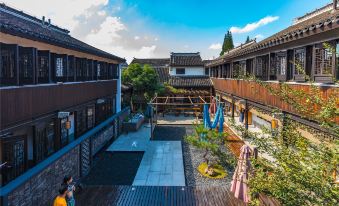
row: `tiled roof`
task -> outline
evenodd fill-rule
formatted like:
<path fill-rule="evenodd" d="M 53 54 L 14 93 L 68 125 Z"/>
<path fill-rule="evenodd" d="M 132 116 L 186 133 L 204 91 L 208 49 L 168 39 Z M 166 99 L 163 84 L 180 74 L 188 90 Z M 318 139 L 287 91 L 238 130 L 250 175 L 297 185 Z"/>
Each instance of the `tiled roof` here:
<path fill-rule="evenodd" d="M 170 77 L 168 82 L 170 86 L 182 88 L 187 87 L 212 87 L 212 83 L 209 77 L 207 76 L 189 76 L 185 75 L 187 76 L 172 76 Z"/>
<path fill-rule="evenodd" d="M 168 82 L 170 74 L 169 76 L 169 68 L 155 68 L 155 70 L 157 74 L 159 79 L 159 83 L 164 84 L 162 83 Z"/>
<path fill-rule="evenodd" d="M 143 65 L 147 64 L 151 66 L 156 72 L 158 76 L 159 80 L 160 83 L 162 84 L 166 82 L 168 82 L 169 76 L 169 69 L 168 67 L 170 59 L 169 58 L 147 59 L 140 59 L 134 58 L 131 63 L 131 64 L 136 63 Z"/>
<path fill-rule="evenodd" d="M 202 60 L 199 52 L 195 53 L 173 53 L 172 51 L 170 59 L 170 66 L 204 66 L 204 64 Z"/>
<path fill-rule="evenodd" d="M 154 58 L 144 59 L 134 58 L 131 63 L 131 64 L 136 63 L 138 63 L 142 65 L 147 64 L 153 67 L 168 67 L 170 59 L 168 58 Z"/>
<path fill-rule="evenodd" d="M 254 53 L 261 50 L 289 42 L 296 41 L 303 38 L 319 33 L 326 32 L 330 30 L 337 30 L 339 33 L 339 10 L 329 9 L 331 10 L 325 10 L 321 12 L 311 12 L 309 17 L 306 15 L 302 17 L 297 19 L 297 22 L 293 25 L 257 43 L 254 43 L 247 47 L 243 47 L 239 49 L 235 49 L 216 59 L 212 62 L 207 65 L 212 66 L 220 64 L 224 62 L 228 59 L 239 57 L 243 55 Z M 333 4 L 330 4 L 331 7 Z"/>
<path fill-rule="evenodd" d="M 56 26 L 47 22 L 42 23 L 42 20 L 10 7 L 0 2 L 0 28 L 1 32 L 17 36 L 58 46 L 82 52 L 91 54 L 105 58 L 116 60 L 120 62 L 125 62 L 125 59 L 121 58 L 98 49 L 83 42 L 76 39 L 69 35 L 69 31 Z"/>

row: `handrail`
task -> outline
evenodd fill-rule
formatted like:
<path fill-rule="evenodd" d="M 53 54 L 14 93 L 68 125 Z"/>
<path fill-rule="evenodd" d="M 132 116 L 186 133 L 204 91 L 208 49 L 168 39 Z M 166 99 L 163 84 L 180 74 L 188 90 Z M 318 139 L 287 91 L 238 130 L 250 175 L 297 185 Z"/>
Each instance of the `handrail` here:
<path fill-rule="evenodd" d="M 90 130 L 84 134 L 58 151 L 32 168 L 28 170 L 24 173 L 6 185 L 0 188 L 0 197 L 8 195 L 11 192 L 26 182 L 33 177 L 41 172 L 50 165 L 59 159 L 64 155 L 79 145 L 85 140 L 89 138 L 94 135 L 109 124 L 118 117 L 125 112 L 131 110 L 129 109 L 131 108 L 127 107 L 115 114 L 94 128 Z"/>

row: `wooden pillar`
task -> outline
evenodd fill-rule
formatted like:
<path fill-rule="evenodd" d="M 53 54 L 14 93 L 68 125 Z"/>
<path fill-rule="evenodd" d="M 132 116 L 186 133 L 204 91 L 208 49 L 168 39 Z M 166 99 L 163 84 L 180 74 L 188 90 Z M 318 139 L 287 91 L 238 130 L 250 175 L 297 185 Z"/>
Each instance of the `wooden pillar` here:
<path fill-rule="evenodd" d="M 245 121 L 245 127 L 247 133 L 248 127 L 248 110 L 249 112 L 247 100 L 245 100 L 245 108 L 244 113 L 245 117 L 244 115 L 245 119 L 244 117 Z"/>
<path fill-rule="evenodd" d="M 65 64 L 66 76 L 66 80 L 68 83 L 69 79 L 69 63 L 68 56 L 69 55 L 65 54 Z"/>
<path fill-rule="evenodd" d="M 49 83 L 53 82 L 52 81 L 52 67 L 51 58 L 51 54 L 49 50 L 47 55 L 48 57 L 48 69 Z"/>
<path fill-rule="evenodd" d="M 235 101 L 233 95 L 232 97 L 232 112 L 231 116 L 233 120 L 235 115 L 235 113 L 234 115 L 235 111 Z"/>
<path fill-rule="evenodd" d="M 91 74 L 91 80 L 94 80 L 95 75 L 94 72 L 95 71 L 94 68 L 94 60 L 91 60 L 91 72 L 92 76 Z"/>
<path fill-rule="evenodd" d="M 15 65 L 14 65 L 16 73 L 16 85 L 20 85 L 20 77 L 19 62 L 19 47 L 18 45 L 14 45 L 15 61 Z"/>
<path fill-rule="evenodd" d="M 33 84 L 36 84 L 37 83 L 37 79 L 38 65 L 38 55 L 37 50 L 36 48 L 32 48 L 32 65 L 33 69 L 32 67 L 33 73 Z"/>

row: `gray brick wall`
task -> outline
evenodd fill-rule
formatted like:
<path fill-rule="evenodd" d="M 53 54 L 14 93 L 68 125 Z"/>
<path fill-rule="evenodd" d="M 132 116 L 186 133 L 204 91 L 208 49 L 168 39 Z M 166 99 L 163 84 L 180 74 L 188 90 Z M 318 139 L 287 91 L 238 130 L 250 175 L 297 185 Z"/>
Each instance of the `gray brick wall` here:
<path fill-rule="evenodd" d="M 65 175 L 72 175 L 75 179 L 79 179 L 79 145 L 59 159 L 44 170 L 40 173 L 32 178 L 24 184 L 9 194 L 8 199 L 8 206 L 29 206 L 31 205 L 38 206 L 52 205 L 54 197 L 58 194 L 58 190 L 60 186 Z"/>

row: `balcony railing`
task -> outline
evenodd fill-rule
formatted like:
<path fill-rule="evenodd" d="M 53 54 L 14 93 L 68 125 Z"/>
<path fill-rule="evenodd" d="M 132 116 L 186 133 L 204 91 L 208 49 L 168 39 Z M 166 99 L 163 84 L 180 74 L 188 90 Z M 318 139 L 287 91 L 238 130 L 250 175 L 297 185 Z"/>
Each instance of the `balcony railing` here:
<path fill-rule="evenodd" d="M 268 106 L 275 107 L 287 112 L 296 114 L 292 106 L 281 100 L 280 97 L 272 95 L 267 89 L 260 85 L 254 82 L 242 80 L 230 79 L 211 78 L 213 82 L 215 90 L 221 92 L 236 96 L 240 98 L 246 99 L 251 101 L 257 103 Z M 339 95 L 339 86 L 335 85 L 319 84 L 321 87 L 322 97 L 328 97 L 331 95 Z M 301 90 L 306 92 L 310 90 L 310 84 L 304 83 L 291 83 L 289 86 L 294 89 Z M 273 81 L 269 83 L 273 86 L 278 86 L 279 82 L 273 82 Z"/>
<path fill-rule="evenodd" d="M 70 83 L 23 86 L 17 86 L 0 88 L 0 130 L 4 129 L 15 124 L 30 121 L 34 118 L 56 111 L 61 110 L 103 97 L 113 95 L 117 90 L 117 80 L 106 80 L 104 81 L 76 82 Z"/>

